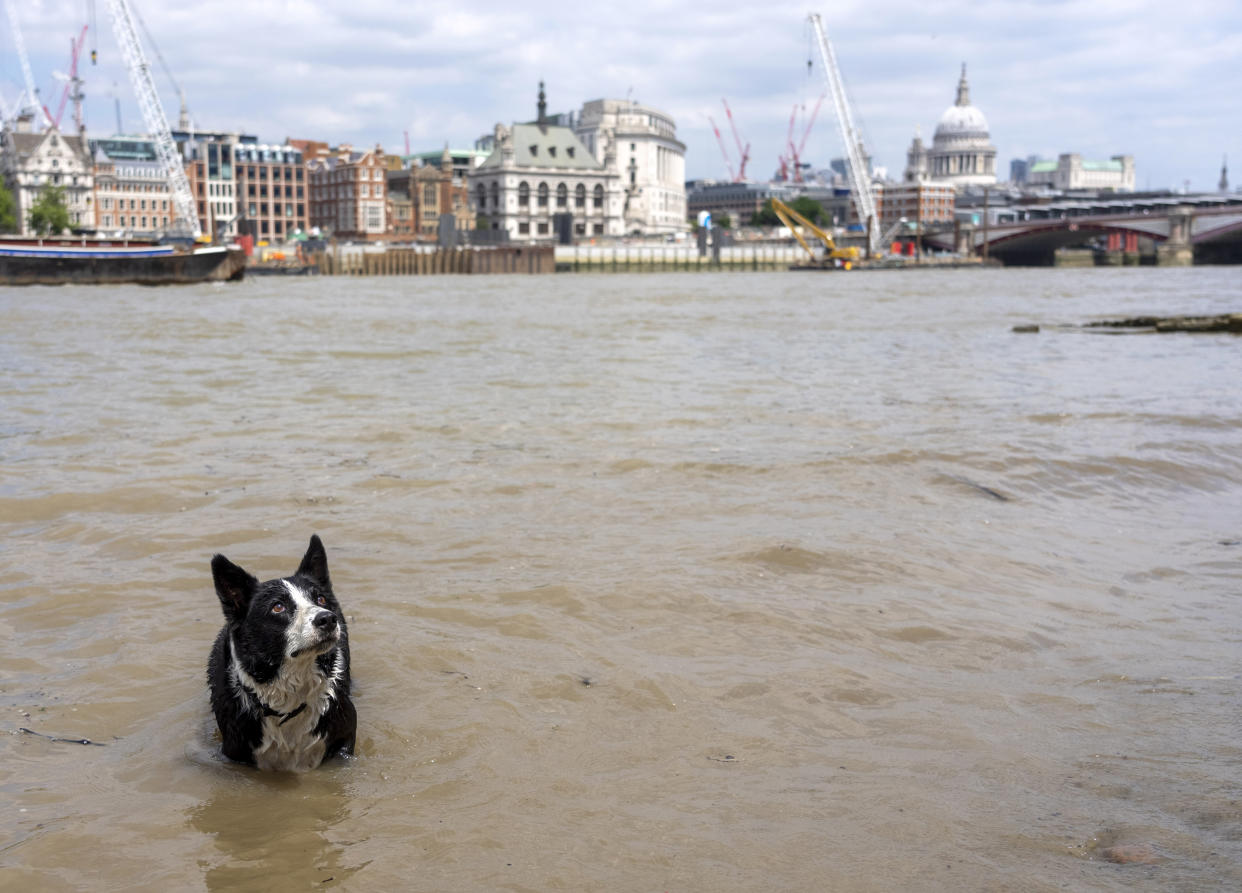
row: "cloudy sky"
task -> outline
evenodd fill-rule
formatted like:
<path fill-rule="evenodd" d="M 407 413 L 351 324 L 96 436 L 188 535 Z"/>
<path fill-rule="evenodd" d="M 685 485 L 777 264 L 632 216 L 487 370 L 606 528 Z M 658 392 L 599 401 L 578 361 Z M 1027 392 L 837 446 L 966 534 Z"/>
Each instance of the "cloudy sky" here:
<path fill-rule="evenodd" d="M 649 0 L 602 4 L 466 0 L 429 4 L 376 0 L 198 0 L 188 4 L 133 0 L 187 98 L 198 128 L 250 132 L 271 143 L 293 136 L 402 150 L 406 130 L 414 151 L 468 146 L 496 123 L 533 118 L 538 81 L 546 81 L 550 111 L 569 111 L 594 98 L 631 98 L 671 113 L 686 148 L 687 177 L 722 177 L 726 170 L 708 118 L 719 124 L 735 164 L 738 157 L 720 100 L 727 98 L 752 159 L 747 172 L 765 178 L 776 168 L 795 105 L 810 110 L 825 89 L 818 58 L 808 76 L 807 59 L 813 52 L 804 4 L 715 1 L 694 4 Z M 928 143 L 942 111 L 953 101 L 960 65 L 967 62 L 973 100 L 989 121 L 1003 176 L 1011 158 L 1076 151 L 1089 158 L 1134 154 L 1139 188 L 1215 189 L 1224 153 L 1233 159 L 1232 185 L 1242 184 L 1242 4 L 1235 0 L 957 0 L 850 1 L 819 5 L 874 160 L 899 177 L 916 127 Z M 41 97 L 55 113 L 62 87 L 52 73 L 68 71 L 69 42 L 89 20 L 86 0 L 15 0 Z M 141 131 L 140 114 L 112 32 L 106 0 L 97 0 L 97 67 L 84 52 L 87 127 L 92 134 L 108 135 L 116 129 L 115 96 L 120 98 L 123 130 Z M 842 153 L 831 104 L 826 100 L 808 140 L 804 158 L 819 166 Z M 7 20 L 0 15 L 0 96 L 12 104 L 24 82 Z M 170 120 L 176 119 L 175 93 L 147 45 Z"/>

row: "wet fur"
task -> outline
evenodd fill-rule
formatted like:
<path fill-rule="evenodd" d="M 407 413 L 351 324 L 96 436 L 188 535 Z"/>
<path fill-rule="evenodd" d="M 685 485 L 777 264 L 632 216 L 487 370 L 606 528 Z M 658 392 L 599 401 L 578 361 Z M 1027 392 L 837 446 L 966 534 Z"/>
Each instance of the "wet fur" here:
<path fill-rule="evenodd" d="M 356 733 L 356 711 L 350 699 L 349 640 L 344 615 L 332 590 L 324 546 L 314 535 L 298 569 L 291 577 L 261 582 L 220 554 L 212 559 L 212 573 L 225 621 L 210 654 L 207 672 L 213 710 L 222 738 L 223 754 L 233 760 L 270 770 L 309 771 L 335 755 L 353 753 Z"/>

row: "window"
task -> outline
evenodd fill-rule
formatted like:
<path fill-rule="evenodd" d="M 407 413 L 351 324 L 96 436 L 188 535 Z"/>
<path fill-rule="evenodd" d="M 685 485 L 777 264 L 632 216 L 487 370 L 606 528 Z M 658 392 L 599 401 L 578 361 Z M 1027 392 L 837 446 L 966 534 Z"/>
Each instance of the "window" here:
<path fill-rule="evenodd" d="M 595 185 L 593 192 L 593 207 L 596 209 L 603 209 L 603 203 L 604 191 L 602 185 Z"/>
<path fill-rule="evenodd" d="M 575 207 L 580 208 L 585 208 L 586 196 L 586 190 L 584 185 L 580 183 L 575 187 Z"/>
<path fill-rule="evenodd" d="M 566 153 L 569 158 L 573 158 L 575 155 L 575 148 L 571 146 L 566 148 Z"/>
<path fill-rule="evenodd" d="M 529 184 L 525 181 L 521 181 L 518 187 L 518 207 L 524 209 L 529 207 L 530 189 Z"/>
<path fill-rule="evenodd" d="M 598 235 L 602 235 L 604 232 L 604 225 L 601 223 L 593 223 L 593 234 Z"/>
<path fill-rule="evenodd" d="M 518 225 L 518 231 L 520 235 L 529 235 L 530 227 L 529 222 L 522 221 Z"/>
<path fill-rule="evenodd" d="M 568 190 L 566 184 L 562 183 L 557 185 L 556 200 L 556 204 L 558 208 L 563 208 L 567 207 Z"/>
<path fill-rule="evenodd" d="M 549 188 L 546 182 L 541 182 L 538 187 L 538 201 L 537 203 L 539 208 L 547 208 L 548 204 Z"/>
<path fill-rule="evenodd" d="M 425 206 L 432 206 L 436 204 L 436 189 L 434 184 L 424 184 L 423 201 Z"/>
<path fill-rule="evenodd" d="M 499 187 L 498 181 L 493 181 L 490 187 L 491 201 L 493 208 L 500 208 Z"/>
<path fill-rule="evenodd" d="M 556 146 L 550 146 L 548 150 L 549 156 L 555 158 L 556 156 Z"/>
<path fill-rule="evenodd" d="M 379 168 L 372 170 L 372 179 L 379 182 L 382 178 L 382 172 Z"/>
<path fill-rule="evenodd" d="M 361 197 L 368 198 L 370 197 L 370 188 L 368 184 L 362 184 L 360 193 Z"/>
<path fill-rule="evenodd" d="M 538 223 L 538 235 L 549 235 L 549 222 L 543 221 Z"/>
<path fill-rule="evenodd" d="M 486 207 L 486 201 L 487 197 L 486 188 L 483 183 L 478 183 L 476 191 L 476 201 L 478 206 L 478 210 L 483 211 Z"/>

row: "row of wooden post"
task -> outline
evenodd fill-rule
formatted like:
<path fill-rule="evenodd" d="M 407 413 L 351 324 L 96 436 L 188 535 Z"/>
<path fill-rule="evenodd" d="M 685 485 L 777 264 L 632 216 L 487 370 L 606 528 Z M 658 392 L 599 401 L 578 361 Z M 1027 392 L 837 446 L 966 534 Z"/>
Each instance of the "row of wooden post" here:
<path fill-rule="evenodd" d="M 367 276 L 512 273 L 534 274 L 555 272 L 554 250 L 549 246 L 499 246 L 482 248 L 438 248 L 433 251 L 420 251 L 410 248 L 390 248 L 381 252 L 343 251 L 334 247 L 316 254 L 315 262 L 321 275 Z"/>

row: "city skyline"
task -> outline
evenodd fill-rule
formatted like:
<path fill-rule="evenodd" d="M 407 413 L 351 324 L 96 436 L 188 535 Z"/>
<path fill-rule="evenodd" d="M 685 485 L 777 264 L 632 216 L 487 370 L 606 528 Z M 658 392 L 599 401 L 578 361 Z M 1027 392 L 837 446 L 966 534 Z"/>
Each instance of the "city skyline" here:
<path fill-rule="evenodd" d="M 184 92 L 197 129 L 253 132 L 262 139 L 313 138 L 402 153 L 407 129 L 412 150 L 469 146 L 495 124 L 533 119 L 538 81 L 546 81 L 550 112 L 575 111 L 591 98 L 630 98 L 672 114 L 686 151 L 687 178 L 728 176 L 708 118 L 716 120 L 735 166 L 738 154 L 720 102 L 727 97 L 744 141 L 751 143 L 748 175 L 765 180 L 777 167 L 794 103 L 812 107 L 824 88 L 803 5 L 780 5 L 757 14 L 752 5 L 725 3 L 700 11 L 644 1 L 621 8 L 567 9 L 537 3 L 518 12 L 498 3 L 473 3 L 425 12 L 372 0 L 342 6 L 311 0 L 209 0 L 175 9 L 134 1 Z M 934 7 L 898 1 L 881 9 L 855 2 L 819 8 L 874 160 L 899 179 L 915 129 L 929 142 L 940 114 L 951 104 L 962 61 L 968 66 L 973 101 L 987 116 L 1003 180 L 1011 159 L 1073 151 L 1092 158 L 1124 153 L 1136 156 L 1137 188 L 1215 190 L 1223 154 L 1242 159 L 1242 78 L 1235 60 L 1242 54 L 1242 12 L 1235 4 L 1190 0 L 1178 6 L 1176 18 L 1156 3 L 980 3 L 952 0 Z M 102 1 L 98 0 L 98 34 L 88 39 L 79 67 L 86 80 L 86 124 L 93 137 L 115 131 L 114 95 L 120 98 L 124 132 L 144 130 Z M 82 3 L 48 1 L 23 5 L 18 13 L 42 101 L 55 112 L 62 87 L 51 71 L 68 71 L 68 44 L 87 20 Z M 825 102 L 807 144 L 806 159 L 821 168 L 842 152 L 830 103 Z M 5 18 L 6 51 L 0 64 L 0 93 L 11 104 L 21 89 L 22 77 Z M 143 36 L 170 123 L 177 122 L 177 96 Z M 99 48 L 99 65 L 89 64 L 90 48 Z"/>

